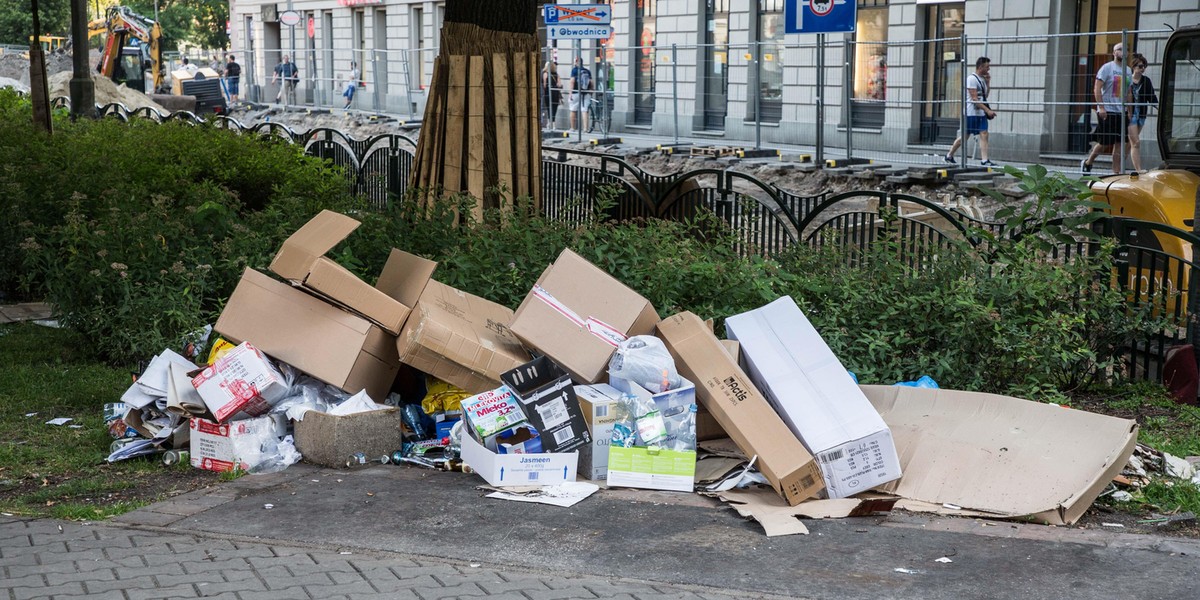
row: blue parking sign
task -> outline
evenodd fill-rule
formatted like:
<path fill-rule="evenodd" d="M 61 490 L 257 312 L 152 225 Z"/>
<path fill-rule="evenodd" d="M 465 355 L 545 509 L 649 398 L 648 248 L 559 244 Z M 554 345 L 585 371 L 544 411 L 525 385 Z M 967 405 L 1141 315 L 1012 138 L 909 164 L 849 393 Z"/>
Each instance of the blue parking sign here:
<path fill-rule="evenodd" d="M 785 33 L 802 33 L 809 34 L 854 32 L 856 24 L 856 10 L 857 0 L 785 0 L 784 10 L 785 16 Z"/>

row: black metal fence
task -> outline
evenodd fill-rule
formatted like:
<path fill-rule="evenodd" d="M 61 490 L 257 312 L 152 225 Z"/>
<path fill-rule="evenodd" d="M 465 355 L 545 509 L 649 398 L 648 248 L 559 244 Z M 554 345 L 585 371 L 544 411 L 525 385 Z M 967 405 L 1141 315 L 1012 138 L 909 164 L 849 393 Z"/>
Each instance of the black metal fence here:
<path fill-rule="evenodd" d="M 854 261 L 886 231 L 906 262 L 918 268 L 929 264 L 952 245 L 980 247 L 982 230 L 997 236 L 1009 235 L 1003 224 L 981 221 L 917 196 L 870 190 L 833 194 L 799 195 L 736 170 L 704 169 L 666 175 L 650 174 L 616 156 L 564 148 L 543 147 L 541 212 L 546 216 L 570 222 L 584 222 L 599 213 L 616 220 L 655 218 L 689 221 L 702 217 L 715 220 L 743 255 L 770 256 L 796 245 L 844 247 L 847 260 Z M 1094 224 L 1094 231 L 1116 241 L 1112 282 L 1125 290 L 1133 310 L 1144 309 L 1167 319 L 1169 327 L 1128 343 L 1124 373 L 1130 380 L 1162 381 L 1165 357 L 1173 346 L 1193 343 L 1200 331 L 1188 316 L 1188 299 L 1196 297 L 1189 274 L 1196 264 L 1187 251 L 1174 254 L 1164 249 L 1184 247 L 1200 248 L 1200 238 L 1166 225 L 1106 215 Z M 207 123 L 237 132 L 302 145 L 305 153 L 343 167 L 348 186 L 377 209 L 405 195 L 417 142 L 401 134 L 385 134 L 358 141 L 337 130 L 324 128 L 298 133 L 279 123 L 264 122 L 249 127 L 224 116 L 208 122 L 187 111 L 164 115 L 149 109 L 128 110 L 112 103 L 99 109 L 102 116 L 121 119 L 146 118 L 161 122 L 175 121 L 197 125 Z M 1064 260 L 1098 250 L 1097 242 L 1081 240 L 1053 248 L 1052 260 Z"/>

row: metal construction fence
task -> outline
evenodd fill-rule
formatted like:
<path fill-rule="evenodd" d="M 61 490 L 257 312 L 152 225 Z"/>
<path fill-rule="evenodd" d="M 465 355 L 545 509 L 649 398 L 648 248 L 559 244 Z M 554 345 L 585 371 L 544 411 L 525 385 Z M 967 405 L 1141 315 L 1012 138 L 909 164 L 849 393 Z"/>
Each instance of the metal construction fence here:
<path fill-rule="evenodd" d="M 885 238 L 895 245 L 902 258 L 915 269 L 930 265 L 944 252 L 969 247 L 987 251 L 981 230 L 1000 237 L 1016 235 L 1001 223 L 988 222 L 917 196 L 872 190 L 801 195 L 735 170 L 703 169 L 664 175 L 651 174 L 615 156 L 566 148 L 544 147 L 542 161 L 543 176 L 542 213 L 550 218 L 580 223 L 602 212 L 612 220 L 663 218 L 695 224 L 697 215 L 706 215 L 708 228 L 716 224 L 741 255 L 772 256 L 798 245 L 837 247 L 848 262 L 859 260 L 863 250 Z M 1132 306 L 1168 318 L 1169 327 L 1124 344 L 1124 367 L 1110 375 L 1133 380 L 1162 381 L 1168 352 L 1175 346 L 1193 343 L 1200 332 L 1188 315 L 1190 298 L 1198 298 L 1190 273 L 1196 264 L 1188 251 L 1173 253 L 1164 249 L 1198 246 L 1200 238 L 1166 225 L 1107 215 L 1096 222 L 1094 232 L 1116 241 L 1113 273 L 1105 279 L 1123 289 Z M 226 116 L 207 122 L 186 111 L 164 115 L 148 108 L 130 111 L 117 103 L 99 108 L 101 116 L 126 120 L 137 118 L 225 128 L 239 135 L 252 135 L 302 146 L 306 153 L 342 167 L 348 188 L 379 210 L 405 195 L 409 184 L 416 141 L 401 134 L 382 134 L 362 141 L 330 128 L 297 133 L 282 124 L 267 122 L 248 127 Z M 1099 252 L 1101 245 L 1093 240 L 1079 240 L 1054 247 L 1052 261 Z M 58 98 L 58 107 L 70 103 L 66 98 Z"/>
<path fill-rule="evenodd" d="M 1149 64 L 1144 74 L 1156 83 L 1162 79 L 1157 64 L 1170 30 L 1149 29 L 1078 34 L 966 37 L 889 41 L 858 41 L 809 36 L 756 42 L 625 46 L 552 46 L 542 49 L 542 65 L 558 77 L 558 94 L 542 89 L 543 127 L 568 130 L 574 113 L 579 126 L 601 135 L 642 132 L 666 142 L 814 151 L 816 158 L 880 159 L 914 165 L 941 164 L 965 123 L 965 112 L 977 57 L 991 58 L 986 104 L 996 112 L 985 137 L 972 135 L 954 160 L 975 163 L 984 158 L 983 142 L 992 161 L 1077 163 L 1088 154 L 1097 118 L 1093 90 L 1100 68 L 1112 59 L 1114 46 L 1122 42 L 1129 56 L 1140 52 Z M 388 113 L 410 120 L 421 118 L 438 48 L 330 50 L 271 48 L 245 58 L 242 86 L 246 100 L 272 101 L 280 83 L 270 81 L 282 54 L 290 54 L 301 70 L 296 102 L 306 106 L 343 107 L 345 84 L 355 70 L 357 84 L 351 108 Z M 1119 133 L 1146 140 L 1117 153 L 1116 171 L 1156 165 L 1155 109 L 1139 111 L 1140 135 L 1122 125 Z M 571 72 L 577 56 L 592 74 L 596 91 L 571 110 Z M 1114 169 L 1108 152 L 1097 157 L 1097 172 Z M 1133 115 L 1122 111 L 1129 126 Z"/>

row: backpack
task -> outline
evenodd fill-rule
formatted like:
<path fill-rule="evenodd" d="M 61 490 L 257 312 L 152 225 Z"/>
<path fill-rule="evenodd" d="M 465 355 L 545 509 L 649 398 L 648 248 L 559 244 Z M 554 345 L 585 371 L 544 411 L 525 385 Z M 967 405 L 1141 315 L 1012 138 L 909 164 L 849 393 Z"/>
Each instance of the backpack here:
<path fill-rule="evenodd" d="M 581 90 L 592 90 L 592 75 L 589 69 L 585 67 L 581 67 L 579 74 L 579 82 Z"/>

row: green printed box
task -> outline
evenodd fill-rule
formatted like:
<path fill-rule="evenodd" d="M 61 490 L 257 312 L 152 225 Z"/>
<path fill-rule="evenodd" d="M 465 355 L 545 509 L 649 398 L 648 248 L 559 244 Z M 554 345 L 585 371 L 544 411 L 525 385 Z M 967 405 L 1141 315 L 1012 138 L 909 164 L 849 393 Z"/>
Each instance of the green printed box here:
<path fill-rule="evenodd" d="M 629 448 L 610 446 L 608 461 L 608 485 L 612 487 L 624 487 L 691 492 L 694 486 L 696 451 L 680 451 L 643 447 Z"/>

